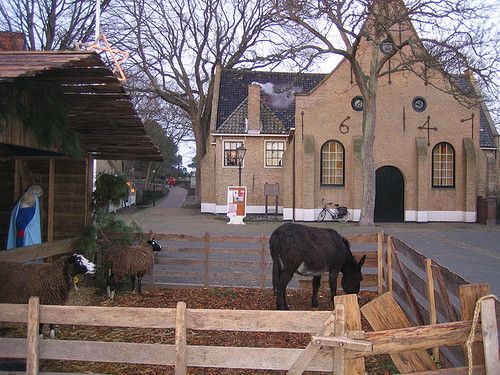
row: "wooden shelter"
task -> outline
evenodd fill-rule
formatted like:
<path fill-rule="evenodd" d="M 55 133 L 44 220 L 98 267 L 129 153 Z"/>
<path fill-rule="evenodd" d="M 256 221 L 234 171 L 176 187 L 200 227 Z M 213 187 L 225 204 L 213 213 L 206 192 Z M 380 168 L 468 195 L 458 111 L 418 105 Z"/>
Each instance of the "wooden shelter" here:
<path fill-rule="evenodd" d="M 11 51 L 0 53 L 0 231 L 1 250 L 5 245 L 10 215 L 14 203 L 28 185 L 37 184 L 43 188 L 44 194 L 41 199 L 42 217 L 42 240 L 47 241 L 77 236 L 90 219 L 89 206 L 92 191 L 93 169 L 92 159 L 161 161 L 162 157 L 158 148 L 152 143 L 123 86 L 96 53 L 75 51 L 55 52 Z M 48 143 L 50 132 L 56 132 L 55 141 Z M 69 146 L 79 150 L 78 155 L 67 151 Z"/>

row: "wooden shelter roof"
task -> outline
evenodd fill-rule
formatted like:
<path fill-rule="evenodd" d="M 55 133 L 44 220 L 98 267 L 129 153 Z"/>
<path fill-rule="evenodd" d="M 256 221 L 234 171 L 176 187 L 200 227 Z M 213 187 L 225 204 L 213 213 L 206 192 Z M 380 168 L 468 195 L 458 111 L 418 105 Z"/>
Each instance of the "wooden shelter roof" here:
<path fill-rule="evenodd" d="M 128 95 L 123 86 L 97 54 L 92 52 L 68 51 L 10 51 L 0 53 L 0 82 L 14 80 L 19 77 L 36 77 L 37 82 L 41 82 L 62 95 L 67 110 L 69 123 L 80 135 L 83 149 L 95 159 L 122 160 L 147 160 L 162 161 L 161 152 L 152 142 L 134 108 Z"/>

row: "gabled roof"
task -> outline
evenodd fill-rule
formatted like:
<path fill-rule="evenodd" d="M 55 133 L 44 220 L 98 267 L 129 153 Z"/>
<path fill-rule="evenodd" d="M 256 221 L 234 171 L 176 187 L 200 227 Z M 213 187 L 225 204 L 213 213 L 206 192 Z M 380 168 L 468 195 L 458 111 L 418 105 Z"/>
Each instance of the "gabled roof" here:
<path fill-rule="evenodd" d="M 94 159 L 133 160 L 150 160 L 161 161 L 162 157 L 158 148 L 154 145 L 144 129 L 144 125 L 134 109 L 128 94 L 112 72 L 96 53 L 71 51 L 60 52 L 48 51 L 13 51 L 0 53 L 0 84 L 7 84 L 21 77 L 32 77 L 61 96 L 65 105 L 70 126 L 79 133 L 83 150 L 91 155 Z"/>
<path fill-rule="evenodd" d="M 232 69 L 223 69 L 221 75 L 216 128 L 216 133 L 246 133 L 246 125 L 245 120 L 248 116 L 248 104 L 247 100 L 248 94 L 248 86 L 253 83 L 261 84 L 261 121 L 262 125 L 261 134 L 285 134 L 295 126 L 295 93 L 307 93 L 320 83 L 328 75 L 324 74 L 298 73 L 266 72 Z"/>

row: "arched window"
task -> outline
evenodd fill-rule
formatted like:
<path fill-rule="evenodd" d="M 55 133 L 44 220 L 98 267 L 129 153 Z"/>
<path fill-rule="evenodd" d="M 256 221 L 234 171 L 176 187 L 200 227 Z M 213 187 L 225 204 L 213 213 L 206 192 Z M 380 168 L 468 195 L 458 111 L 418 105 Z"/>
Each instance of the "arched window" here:
<path fill-rule="evenodd" d="M 441 142 L 434 147 L 432 153 L 432 187 L 455 187 L 455 152 L 451 144 L 445 142 Z"/>
<path fill-rule="evenodd" d="M 333 140 L 325 142 L 321 148 L 321 185 L 329 185 L 344 186 L 345 166 L 345 153 L 343 145 L 339 141 Z"/>

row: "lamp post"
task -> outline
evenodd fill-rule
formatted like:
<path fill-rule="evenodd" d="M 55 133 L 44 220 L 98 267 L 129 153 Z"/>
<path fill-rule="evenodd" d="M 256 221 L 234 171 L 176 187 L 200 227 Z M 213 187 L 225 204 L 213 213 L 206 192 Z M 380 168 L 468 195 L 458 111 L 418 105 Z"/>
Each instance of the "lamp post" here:
<path fill-rule="evenodd" d="M 242 180 L 241 182 L 241 177 L 242 165 L 244 157 L 246 152 L 246 148 L 242 145 L 240 145 L 240 146 L 236 148 L 237 154 L 237 158 L 239 173 L 239 185 L 237 186 L 241 186 Z"/>

